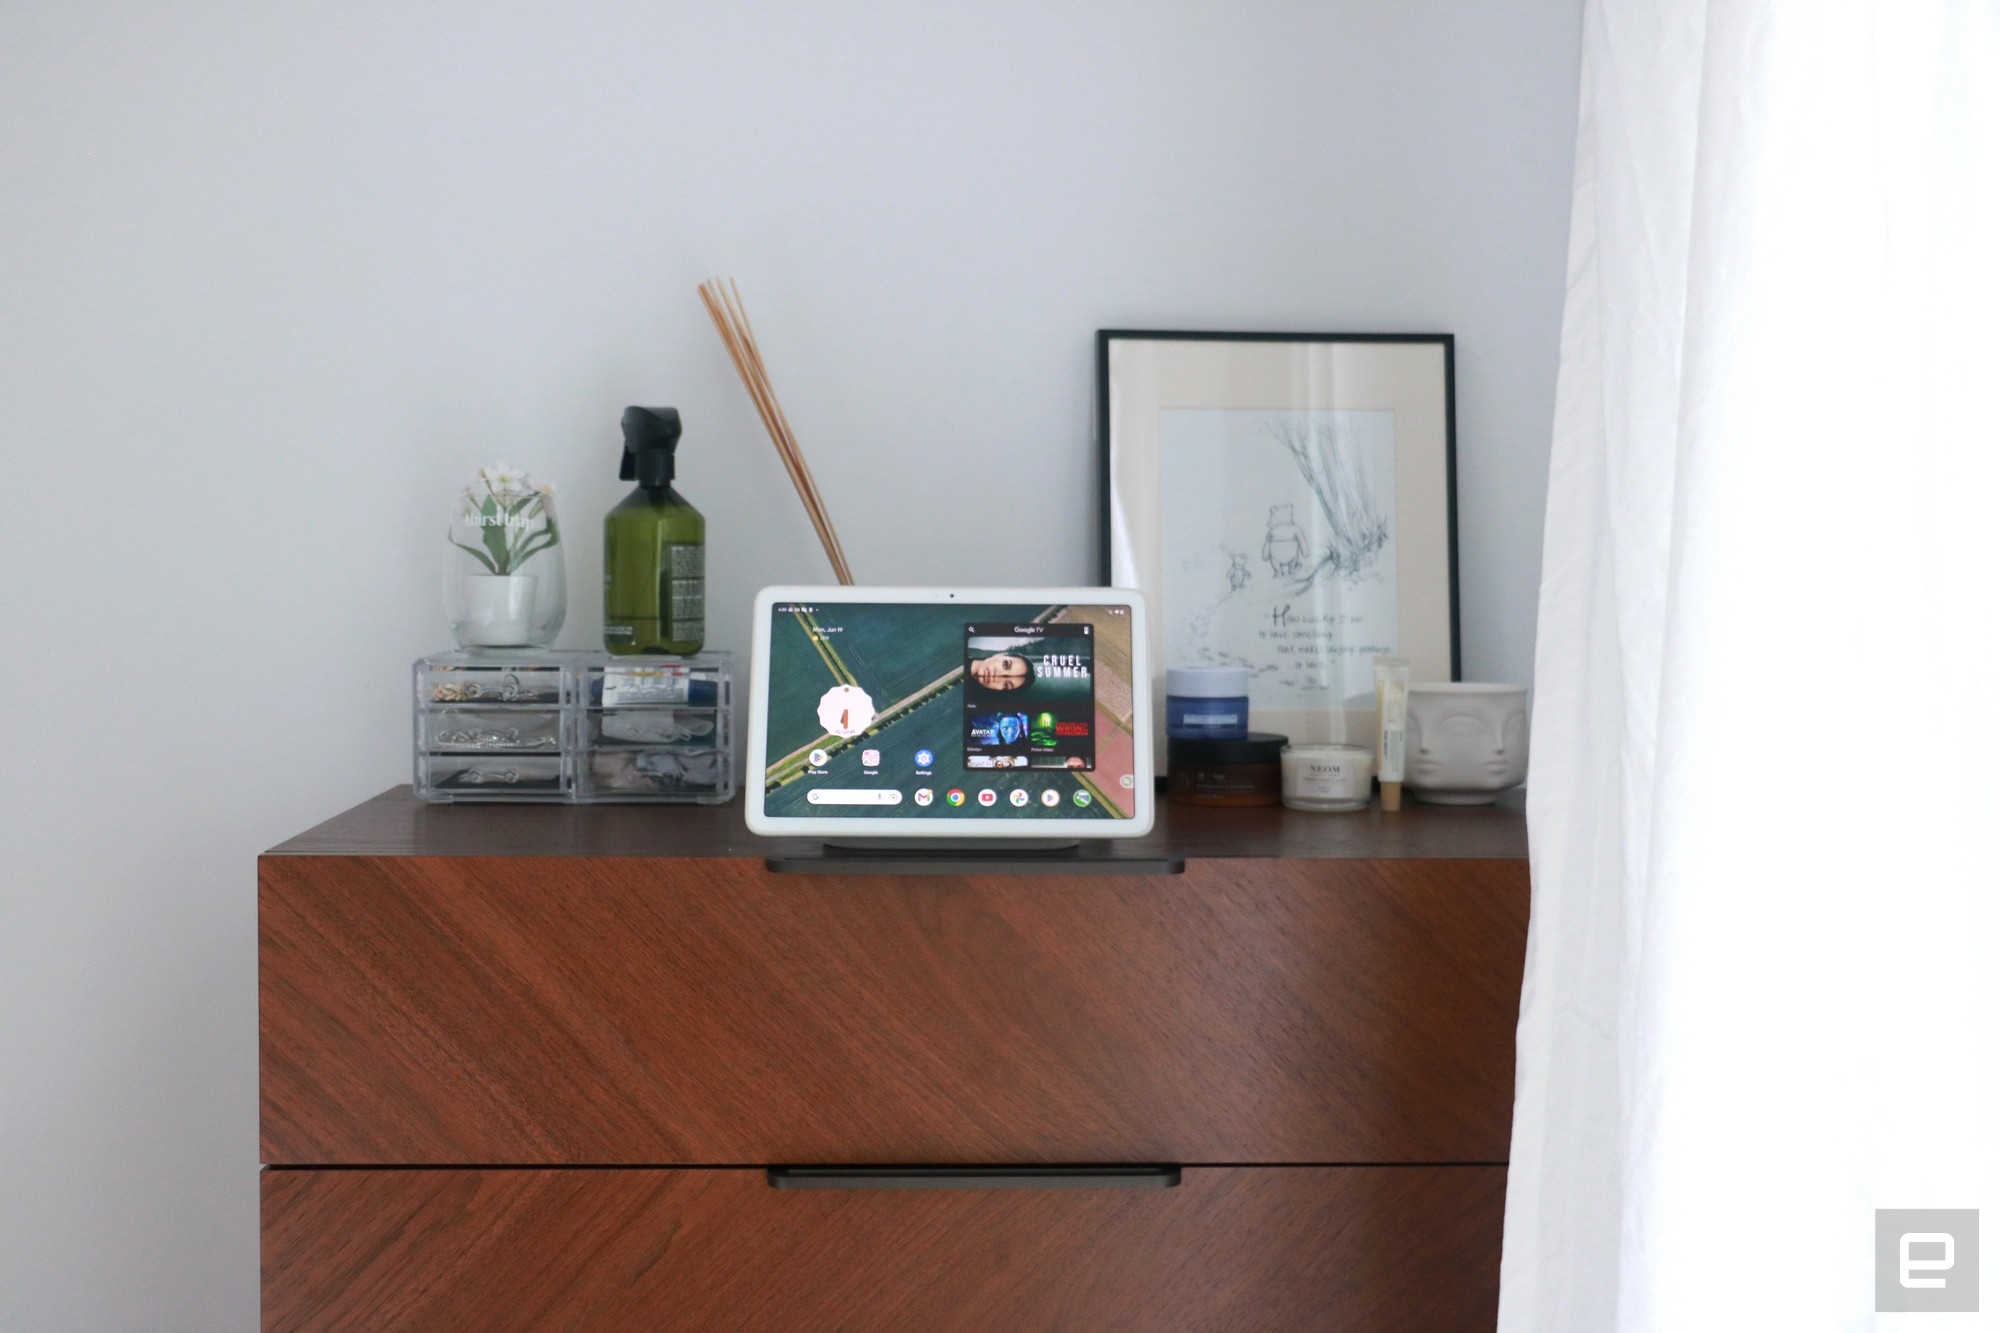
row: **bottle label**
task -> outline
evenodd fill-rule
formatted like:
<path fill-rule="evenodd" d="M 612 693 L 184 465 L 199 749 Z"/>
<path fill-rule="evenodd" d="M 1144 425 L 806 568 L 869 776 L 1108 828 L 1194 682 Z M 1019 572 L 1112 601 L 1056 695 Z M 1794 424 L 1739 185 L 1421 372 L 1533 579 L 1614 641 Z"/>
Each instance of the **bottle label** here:
<path fill-rule="evenodd" d="M 672 624 L 671 637 L 677 641 L 705 638 L 705 546 L 697 543 L 663 543 L 660 566 L 668 584 L 667 610 Z"/>

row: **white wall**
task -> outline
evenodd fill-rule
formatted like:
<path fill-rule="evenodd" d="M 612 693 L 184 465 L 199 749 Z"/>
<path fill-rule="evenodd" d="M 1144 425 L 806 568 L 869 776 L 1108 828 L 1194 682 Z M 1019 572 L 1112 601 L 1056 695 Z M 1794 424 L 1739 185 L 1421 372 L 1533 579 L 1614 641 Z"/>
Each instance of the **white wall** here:
<path fill-rule="evenodd" d="M 1100 326 L 1442 331 L 1458 334 L 1465 669 L 1475 678 L 1527 677 L 1564 256 L 1579 0 L 1050 0 L 1044 3 L 264 4 L 11 1 L 0 13 L 0 623 L 12 663 L 0 719 L 0 1326 L 38 1330 L 251 1328 L 256 1306 L 254 853 L 407 775 L 407 661 L 446 642 L 436 595 L 444 507 L 467 470 L 500 455 L 559 481 L 572 536 L 570 645 L 596 638 L 597 518 L 616 496 L 617 415 L 630 402 L 677 404 L 685 413 L 684 490 L 710 517 L 712 642 L 743 648 L 752 589 L 825 573 L 812 534 L 693 294 L 706 274 L 738 275 L 790 410 L 863 581 L 1082 581 L 1092 574 L 1091 332 Z M 1001 537 L 991 505 L 1003 493 L 1025 501 Z"/>

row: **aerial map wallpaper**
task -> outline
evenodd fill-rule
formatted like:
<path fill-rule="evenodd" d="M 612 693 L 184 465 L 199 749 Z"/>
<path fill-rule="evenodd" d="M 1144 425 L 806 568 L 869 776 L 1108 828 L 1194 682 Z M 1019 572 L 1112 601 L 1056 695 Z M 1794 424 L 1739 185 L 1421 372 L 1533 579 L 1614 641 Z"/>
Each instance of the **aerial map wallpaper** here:
<path fill-rule="evenodd" d="M 779 603 L 772 612 L 764 809 L 773 817 L 961 818 L 972 824 L 995 818 L 1129 819 L 1134 809 L 1132 639 L 1129 612 L 1122 606 L 883 603 Z"/>

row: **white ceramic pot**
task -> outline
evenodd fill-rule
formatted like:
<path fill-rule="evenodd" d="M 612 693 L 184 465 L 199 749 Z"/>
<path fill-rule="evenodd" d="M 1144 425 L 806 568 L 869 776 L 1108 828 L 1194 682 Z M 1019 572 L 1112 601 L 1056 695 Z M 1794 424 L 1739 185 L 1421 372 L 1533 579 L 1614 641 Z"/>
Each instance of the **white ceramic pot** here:
<path fill-rule="evenodd" d="M 1489 804 L 1526 779 L 1528 761 L 1527 688 L 1496 683 L 1412 683 L 1409 688 L 1405 786 L 1418 801 L 1456 806 Z"/>
<path fill-rule="evenodd" d="M 485 647 L 515 647 L 529 644 L 536 603 L 537 575 L 464 575 L 464 617 L 458 629 L 461 643 Z"/>

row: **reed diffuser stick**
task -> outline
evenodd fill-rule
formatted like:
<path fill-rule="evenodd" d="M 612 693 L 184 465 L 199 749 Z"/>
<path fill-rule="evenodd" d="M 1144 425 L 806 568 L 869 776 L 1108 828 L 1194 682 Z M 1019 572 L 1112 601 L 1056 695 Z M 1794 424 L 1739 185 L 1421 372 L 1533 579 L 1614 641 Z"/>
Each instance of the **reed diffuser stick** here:
<path fill-rule="evenodd" d="M 795 455 L 791 452 L 777 427 L 768 397 L 768 388 L 760 380 L 749 360 L 747 351 L 737 336 L 731 319 L 705 285 L 700 290 L 701 297 L 717 326 L 725 346 L 752 399 L 753 405 L 771 433 L 782 463 L 806 503 L 808 514 L 817 531 L 824 527 L 823 515 L 813 505 Z"/>
<path fill-rule="evenodd" d="M 845 557 L 810 475 L 803 467 L 803 458 L 779 418 L 773 393 L 751 358 L 738 327 L 717 307 L 711 304 L 711 313 L 724 333 L 725 344 L 779 453 L 781 461 L 799 493 L 816 532 L 827 551 L 836 573 L 844 581 L 851 581 L 851 574 L 843 573 Z"/>
<path fill-rule="evenodd" d="M 830 554 L 837 572 L 845 566 L 845 557 L 821 495 L 793 431 L 770 382 L 769 373 L 734 279 L 729 279 L 726 292 L 717 284 L 717 294 L 731 319 L 746 360 L 754 373 L 756 385 L 767 414 L 767 422 L 810 512 L 815 516 L 815 525 L 831 537 Z"/>
<path fill-rule="evenodd" d="M 779 404 L 735 280 L 713 279 L 699 286 L 699 293 L 738 372 L 819 537 L 840 584 L 852 585 L 854 580 L 838 536 L 788 420 Z"/>

